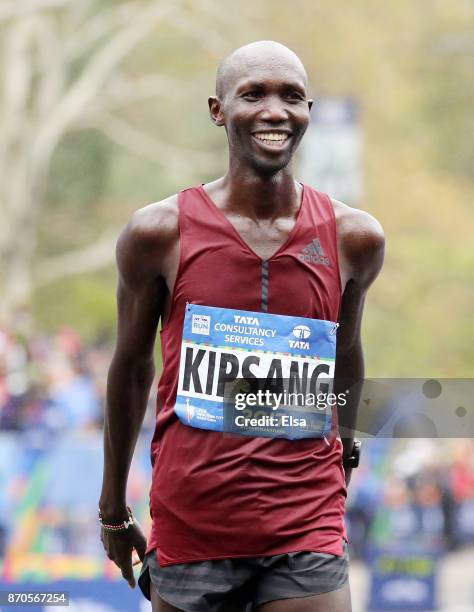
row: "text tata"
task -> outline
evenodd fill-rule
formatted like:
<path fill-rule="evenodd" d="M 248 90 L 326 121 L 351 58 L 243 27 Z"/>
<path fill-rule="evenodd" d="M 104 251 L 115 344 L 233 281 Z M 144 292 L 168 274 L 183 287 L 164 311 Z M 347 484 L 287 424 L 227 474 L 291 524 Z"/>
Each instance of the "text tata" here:
<path fill-rule="evenodd" d="M 250 316 L 236 315 L 234 315 L 234 322 L 236 323 L 250 325 L 260 326 L 260 324 L 258 318 Z"/>

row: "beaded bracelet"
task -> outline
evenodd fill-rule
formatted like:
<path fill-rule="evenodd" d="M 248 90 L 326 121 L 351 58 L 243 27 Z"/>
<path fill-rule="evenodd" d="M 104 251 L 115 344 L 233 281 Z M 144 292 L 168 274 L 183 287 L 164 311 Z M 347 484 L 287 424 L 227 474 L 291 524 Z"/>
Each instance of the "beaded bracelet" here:
<path fill-rule="evenodd" d="M 127 511 L 129 516 L 128 520 L 124 520 L 124 521 L 118 524 L 104 524 L 103 519 L 100 508 L 98 512 L 99 517 L 99 521 L 102 527 L 105 531 L 114 532 L 121 532 L 127 530 L 130 526 L 134 525 L 134 517 L 131 509 L 127 505 Z"/>

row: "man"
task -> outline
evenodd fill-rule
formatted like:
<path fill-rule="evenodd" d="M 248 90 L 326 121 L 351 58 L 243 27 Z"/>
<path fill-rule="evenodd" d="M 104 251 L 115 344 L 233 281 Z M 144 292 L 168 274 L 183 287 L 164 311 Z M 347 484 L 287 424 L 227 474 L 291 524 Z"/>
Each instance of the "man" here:
<path fill-rule="evenodd" d="M 245 435 L 227 434 L 223 395 L 225 384 L 241 376 L 249 380 L 261 377 L 261 363 L 269 363 L 268 377 L 282 377 L 283 367 L 293 376 L 300 366 L 315 385 L 321 371 L 329 372 L 337 322 L 336 380 L 364 378 L 360 330 L 365 294 L 382 266 L 384 241 L 381 225 L 367 213 L 349 207 L 293 180 L 290 161 L 308 125 L 312 101 L 307 99 L 307 75 L 299 57 L 281 44 L 261 40 L 238 49 L 222 62 L 217 73 L 216 96 L 208 98 L 211 120 L 226 130 L 229 146 L 229 168 L 225 175 L 211 183 L 192 188 L 136 212 L 117 242 L 119 337 L 109 373 L 105 427 L 105 459 L 103 488 L 99 504 L 104 548 L 133 588 L 132 553 L 134 547 L 145 564 L 139 582 L 155 611 L 243 610 L 248 601 L 261 612 L 350 611 L 344 507 L 355 441 L 347 430 L 341 443 L 334 420 L 329 425 L 317 415 L 320 433 L 307 437 L 303 429 L 274 428 L 278 435 L 267 437 L 273 427 L 242 431 Z M 162 321 L 163 372 L 158 389 L 157 425 L 152 445 L 153 474 L 151 496 L 152 532 L 148 544 L 126 505 L 126 481 L 154 374 L 153 350 L 158 321 Z M 344 426 L 354 427 L 358 393 L 345 400 Z M 213 315 L 221 322 L 212 329 L 227 330 L 226 347 L 210 346 Z M 293 341 L 276 333 L 286 325 L 293 330 Z M 310 350 L 310 334 L 321 338 L 321 344 Z M 292 354 L 276 350 L 272 343 L 292 347 Z M 271 351 L 258 351 L 268 340 Z M 342 457 L 347 458 L 344 474 Z"/>

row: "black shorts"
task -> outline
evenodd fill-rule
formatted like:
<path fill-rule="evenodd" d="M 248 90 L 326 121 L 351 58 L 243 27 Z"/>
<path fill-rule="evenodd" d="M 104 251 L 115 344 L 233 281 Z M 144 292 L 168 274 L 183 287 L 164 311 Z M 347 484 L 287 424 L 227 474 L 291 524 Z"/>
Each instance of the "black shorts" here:
<path fill-rule="evenodd" d="M 326 553 L 308 552 L 287 553 L 269 557 L 239 558 L 189 563 L 160 567 L 154 550 L 145 557 L 138 583 L 145 597 L 150 600 L 150 579 L 159 596 L 165 601 L 186 612 L 225 612 L 230 605 L 241 604 L 243 611 L 248 603 L 256 606 L 275 600 L 311 596 L 340 589 L 348 579 L 348 568 L 349 556 L 346 542 L 344 542 L 344 556 L 340 557 Z"/>

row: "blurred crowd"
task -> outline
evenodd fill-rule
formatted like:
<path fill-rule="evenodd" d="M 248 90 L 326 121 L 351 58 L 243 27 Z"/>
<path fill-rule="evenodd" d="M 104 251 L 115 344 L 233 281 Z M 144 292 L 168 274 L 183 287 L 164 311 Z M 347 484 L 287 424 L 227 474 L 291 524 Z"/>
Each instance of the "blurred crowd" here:
<path fill-rule="evenodd" d="M 413 546 L 440 553 L 459 549 L 465 545 L 474 543 L 474 442 L 470 439 L 413 439 L 407 440 L 392 440 L 384 439 L 367 441 L 365 460 L 355 474 L 349 490 L 347 521 L 354 555 L 363 558 L 370 554 L 372 547 L 404 547 Z"/>
<path fill-rule="evenodd" d="M 85 343 L 74 329 L 63 327 L 53 335 L 37 334 L 26 341 L 0 329 L 0 560 L 11 552 L 29 553 L 35 550 L 46 554 L 102 556 L 101 546 L 97 531 L 97 507 L 102 471 L 102 430 L 108 368 L 112 357 L 112 348 L 109 342 Z M 137 449 L 137 460 L 130 493 L 134 508 L 146 510 L 150 464 L 149 457 L 149 444 L 142 441 Z M 154 410 L 150 409 L 144 425 L 145 432 L 153 428 Z M 36 518 L 33 531 L 28 517 L 32 512 Z"/>
<path fill-rule="evenodd" d="M 27 342 L 21 341 L 4 331 L 0 331 L 0 430 L 13 430 L 46 429 L 50 430 L 81 429 L 97 429 L 101 428 L 107 371 L 110 359 L 110 346 L 103 343 L 87 346 L 83 344 L 77 332 L 69 328 L 62 328 L 54 336 L 37 335 Z"/>
<path fill-rule="evenodd" d="M 112 355 L 112 348 L 109 341 L 99 339 L 94 343 L 84 343 L 75 329 L 64 327 L 52 335 L 37 334 L 27 341 L 0 329 L 0 431 L 46 431 L 50 433 L 69 431 L 101 431 L 106 393 L 107 374 Z M 145 428 L 152 428 L 154 424 L 154 397 L 153 392 L 150 396 L 150 405 L 144 423 Z"/>

